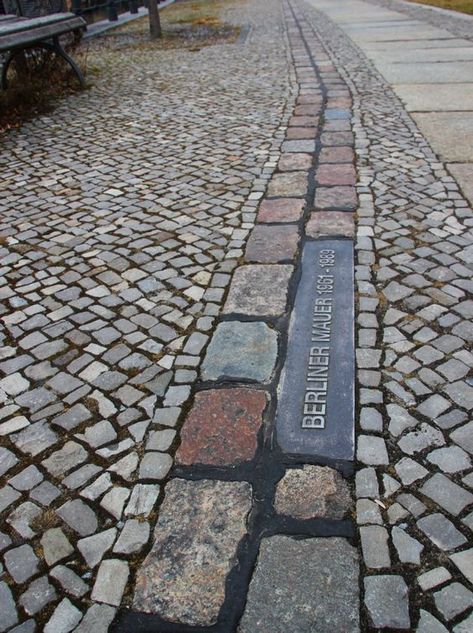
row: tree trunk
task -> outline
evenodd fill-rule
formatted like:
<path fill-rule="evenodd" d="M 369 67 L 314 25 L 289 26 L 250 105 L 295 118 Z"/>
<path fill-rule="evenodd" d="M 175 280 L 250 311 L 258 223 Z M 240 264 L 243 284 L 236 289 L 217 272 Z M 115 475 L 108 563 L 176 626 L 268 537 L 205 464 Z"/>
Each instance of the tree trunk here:
<path fill-rule="evenodd" d="M 156 39 L 161 37 L 162 35 L 159 12 L 158 9 L 157 0 L 148 0 L 149 21 L 150 25 L 150 35 L 151 39 Z"/>

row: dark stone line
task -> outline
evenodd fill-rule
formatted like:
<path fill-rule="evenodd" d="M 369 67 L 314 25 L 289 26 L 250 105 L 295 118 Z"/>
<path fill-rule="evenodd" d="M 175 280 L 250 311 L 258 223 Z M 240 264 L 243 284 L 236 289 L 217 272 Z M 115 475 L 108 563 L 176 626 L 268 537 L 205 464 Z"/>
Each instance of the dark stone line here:
<path fill-rule="evenodd" d="M 303 540 L 318 537 L 343 537 L 353 544 L 356 533 L 353 521 L 324 519 L 299 520 L 275 514 L 273 507 L 273 497 L 276 484 L 284 474 L 287 465 L 310 463 L 328 465 L 339 470 L 346 477 L 353 473 L 353 465 L 343 458 L 300 451 L 296 454 L 284 453 L 273 441 L 275 421 L 277 379 L 291 342 L 287 340 L 289 317 L 285 315 L 274 317 L 261 317 L 245 315 L 243 321 L 263 321 L 275 328 L 281 335 L 279 354 L 275 370 L 276 375 L 270 382 L 263 386 L 251 381 L 220 378 L 216 383 L 212 381 L 202 381 L 196 385 L 196 391 L 242 386 L 258 389 L 264 387 L 272 395 L 266 415 L 267 425 L 263 434 L 259 436 L 257 453 L 251 461 L 232 467 L 211 467 L 207 465 L 173 466 L 172 476 L 191 480 L 214 479 L 229 481 L 248 481 L 253 485 L 255 505 L 250 517 L 248 535 L 240 544 L 237 555 L 238 563 L 232 570 L 227 578 L 226 597 L 216 624 L 212 626 L 190 626 L 163 620 L 160 616 L 122 609 L 113 629 L 113 633 L 205 633 L 235 633 L 244 610 L 248 587 L 253 574 L 262 538 L 277 535 L 284 535 Z M 308 171 L 308 189 L 303 212 L 296 226 L 302 226 L 314 204 L 315 192 L 315 171 L 319 162 L 321 147 L 320 138 L 321 130 L 317 129 L 315 137 L 315 151 L 313 155 L 313 164 Z M 288 305 L 293 305 L 298 293 L 301 274 L 300 268 L 294 274 L 289 286 Z M 307 48 L 316 76 L 319 80 L 325 109 L 326 105 L 326 90 L 311 51 Z M 218 322 L 242 320 L 240 316 L 221 314 Z M 297 18 L 290 7 L 294 21 L 301 30 Z M 301 31 L 301 41 L 308 46 Z M 353 275 L 353 261 L 350 275 Z"/>

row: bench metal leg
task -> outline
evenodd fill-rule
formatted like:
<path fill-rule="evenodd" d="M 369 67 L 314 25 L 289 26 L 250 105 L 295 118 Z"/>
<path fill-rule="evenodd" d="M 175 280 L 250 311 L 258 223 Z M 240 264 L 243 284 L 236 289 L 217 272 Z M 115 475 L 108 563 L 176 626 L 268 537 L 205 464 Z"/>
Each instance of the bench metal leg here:
<path fill-rule="evenodd" d="M 53 37 L 53 48 L 56 52 L 59 55 L 69 64 L 75 73 L 79 81 L 82 88 L 85 88 L 86 84 L 83 74 L 79 67 L 70 55 L 68 55 L 61 45 L 58 37 Z"/>
<path fill-rule="evenodd" d="M 1 89 L 6 90 L 8 86 L 7 73 L 13 59 L 19 55 L 23 55 L 25 51 L 37 48 L 40 48 L 54 52 L 62 58 L 69 64 L 76 76 L 82 88 L 85 88 L 86 85 L 84 77 L 79 67 L 73 59 L 66 52 L 61 45 L 58 37 L 53 37 L 53 43 L 45 42 L 38 43 L 32 46 L 12 51 L 7 57 L 3 65 L 1 79 Z"/>
<path fill-rule="evenodd" d="M 2 67 L 1 84 L 1 89 L 6 90 L 8 86 L 7 75 L 11 62 L 17 57 L 21 57 L 24 53 L 24 49 L 15 50 L 7 54 L 7 55 Z M 24 68 L 26 64 L 23 58 L 21 63 Z"/>
<path fill-rule="evenodd" d="M 6 90 L 8 85 L 7 80 L 7 73 L 11 62 L 13 58 L 13 54 L 9 53 L 6 58 L 3 64 L 2 69 L 1 82 L 1 86 L 2 90 Z"/>

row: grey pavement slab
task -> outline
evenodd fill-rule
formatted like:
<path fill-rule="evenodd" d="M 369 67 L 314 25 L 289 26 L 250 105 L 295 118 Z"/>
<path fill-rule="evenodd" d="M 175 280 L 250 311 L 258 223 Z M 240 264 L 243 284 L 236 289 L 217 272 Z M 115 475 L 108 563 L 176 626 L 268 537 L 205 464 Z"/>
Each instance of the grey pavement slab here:
<path fill-rule="evenodd" d="M 420 130 L 429 141 L 433 149 L 439 156 L 443 160 L 447 162 L 473 162 L 473 144 L 471 141 L 473 137 L 473 118 L 472 114 L 469 110 L 468 112 L 443 112 L 413 113 L 412 115 Z"/>
<path fill-rule="evenodd" d="M 434 47 L 432 41 L 428 47 L 414 47 L 410 45 L 406 48 L 396 48 L 389 43 L 384 49 L 369 53 L 367 56 L 383 63 L 402 66 L 406 64 L 410 64 L 414 63 L 419 64 L 423 63 L 430 64 L 437 62 L 443 63 L 447 62 L 451 63 L 456 62 L 467 62 L 473 60 L 473 47 L 465 42 L 465 46 L 439 47 Z"/>
<path fill-rule="evenodd" d="M 469 163 L 448 163 L 448 168 L 458 183 L 461 190 L 472 206 L 473 206 L 473 164 Z M 473 110 L 473 95 L 472 97 L 471 110 Z"/>
<path fill-rule="evenodd" d="M 298 540 L 285 536 L 275 536 L 262 541 L 255 571 L 252 578 L 244 614 L 238 628 L 238 633 L 278 633 L 316 631 L 320 633 L 332 633 L 336 631 L 359 633 L 358 606 L 358 564 L 355 550 L 346 540 L 339 538 L 318 538 Z"/>
<path fill-rule="evenodd" d="M 442 49 L 465 48 L 470 46 L 470 40 L 457 38 L 445 32 L 441 39 L 438 39 L 413 41 L 409 42 L 409 51 L 413 51 L 415 55 L 418 51 L 431 51 L 435 56 L 437 53 L 436 49 Z M 406 55 L 406 41 L 390 41 L 389 43 L 375 42 L 369 42 L 362 45 L 370 57 L 369 51 L 376 51 L 382 55 L 387 54 L 387 51 L 391 51 L 395 54 L 399 53 Z"/>
<path fill-rule="evenodd" d="M 438 84 L 467 83 L 473 80 L 473 61 L 429 61 L 418 62 L 412 61 L 401 63 L 387 63 L 382 59 L 376 58 L 376 66 L 388 83 L 394 86 L 398 84 L 433 84 L 432 90 L 436 90 L 434 86 Z"/>
<path fill-rule="evenodd" d="M 467 83 L 461 82 L 453 84 L 449 83 L 437 83 L 433 84 L 423 83 L 417 83 L 413 85 L 403 84 L 396 85 L 396 92 L 409 112 L 448 112 L 473 111 L 473 83 Z"/>

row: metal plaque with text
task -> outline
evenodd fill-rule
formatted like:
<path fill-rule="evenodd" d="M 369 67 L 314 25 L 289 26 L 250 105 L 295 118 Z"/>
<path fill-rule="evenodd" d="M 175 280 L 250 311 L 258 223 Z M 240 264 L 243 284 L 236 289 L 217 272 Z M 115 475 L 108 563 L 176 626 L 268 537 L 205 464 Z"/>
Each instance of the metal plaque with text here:
<path fill-rule="evenodd" d="M 324 239 L 306 243 L 302 257 L 302 273 L 289 326 L 287 355 L 278 390 L 278 404 L 276 418 L 277 443 L 285 453 L 351 461 L 354 457 L 354 373 L 355 369 L 354 332 L 354 281 L 353 242 L 349 240 Z"/>

